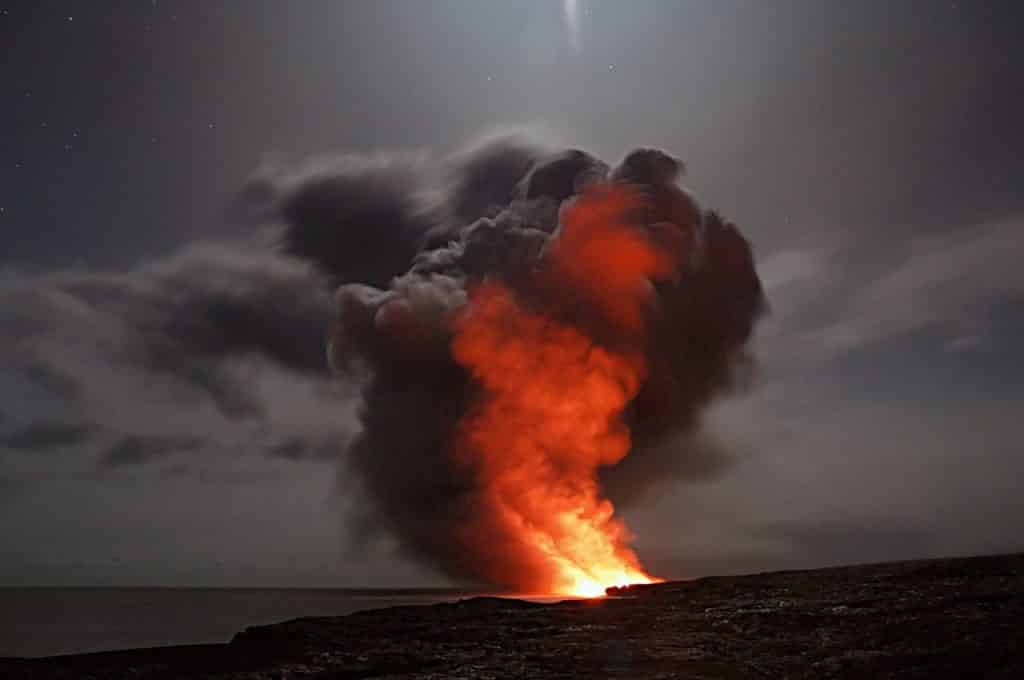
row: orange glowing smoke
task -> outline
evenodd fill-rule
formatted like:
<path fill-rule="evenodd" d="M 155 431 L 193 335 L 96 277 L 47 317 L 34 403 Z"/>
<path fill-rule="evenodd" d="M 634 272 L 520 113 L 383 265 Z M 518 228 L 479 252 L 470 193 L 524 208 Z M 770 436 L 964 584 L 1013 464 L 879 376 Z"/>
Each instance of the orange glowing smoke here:
<path fill-rule="evenodd" d="M 480 500 L 487 513 L 487 530 L 517 553 L 511 561 L 530 573 L 511 574 L 510 584 L 534 592 L 584 596 L 602 596 L 606 587 L 653 581 L 628 545 L 632 537 L 599 487 L 598 468 L 618 463 L 630 450 L 630 431 L 621 416 L 647 375 L 642 350 L 645 308 L 652 300 L 651 278 L 662 278 L 673 272 L 679 253 L 667 243 L 657 243 L 646 227 L 633 223 L 643 205 L 641 197 L 621 184 L 591 188 L 563 213 L 561 227 L 544 255 L 538 281 L 554 303 L 528 306 L 513 289 L 499 282 L 485 282 L 471 292 L 469 303 L 456 321 L 452 350 L 457 361 L 469 370 L 482 391 L 459 425 L 455 450 L 460 462 L 472 468 L 479 483 Z M 568 305 L 590 308 L 598 324 L 568 324 L 556 309 Z"/>

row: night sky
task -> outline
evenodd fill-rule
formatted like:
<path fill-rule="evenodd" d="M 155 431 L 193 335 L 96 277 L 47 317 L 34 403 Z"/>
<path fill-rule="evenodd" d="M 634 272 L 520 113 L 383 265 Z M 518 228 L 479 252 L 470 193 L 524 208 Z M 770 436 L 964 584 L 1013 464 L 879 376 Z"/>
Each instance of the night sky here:
<path fill-rule="evenodd" d="M 734 452 L 728 471 L 700 482 L 670 485 L 627 514 L 640 554 L 654 573 L 675 576 L 1024 549 L 1023 355 L 1018 346 L 1024 326 L 1024 87 L 1019 59 L 1024 13 L 1017 2 L 760 0 L 634 2 L 580 0 L 571 18 L 557 1 L 342 1 L 0 0 L 0 347 L 0 585 L 420 585 L 445 583 L 442 577 L 403 559 L 386 540 L 353 549 L 344 509 L 353 497 L 338 450 L 355 426 L 353 387 L 325 375 L 322 326 L 310 322 L 325 296 L 303 269 L 276 251 L 273 225 L 254 204 L 253 177 L 336 162 L 344 154 L 400 153 L 437 163 L 487 135 L 514 128 L 560 146 L 580 146 L 612 163 L 641 144 L 667 149 L 687 162 L 686 184 L 705 203 L 737 222 L 751 240 L 772 308 L 754 343 L 760 364 L 754 390 L 716 405 L 707 424 Z M 267 305 L 284 312 L 280 328 L 246 344 L 230 334 Z"/>

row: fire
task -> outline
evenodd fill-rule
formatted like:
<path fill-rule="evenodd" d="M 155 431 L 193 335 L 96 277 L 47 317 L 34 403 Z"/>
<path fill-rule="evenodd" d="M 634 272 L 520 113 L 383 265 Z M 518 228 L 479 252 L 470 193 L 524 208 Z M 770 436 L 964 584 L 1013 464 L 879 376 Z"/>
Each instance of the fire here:
<path fill-rule="evenodd" d="M 515 551 L 515 565 L 528 565 L 527 572 L 510 575 L 511 585 L 537 592 L 590 597 L 603 595 L 606 587 L 652 582 L 629 545 L 632 537 L 602 493 L 597 476 L 600 467 L 617 464 L 630 450 L 630 432 L 621 415 L 641 387 L 647 371 L 642 353 L 644 310 L 651 294 L 650 279 L 670 274 L 677 254 L 654 242 L 644 227 L 629 223 L 629 212 L 643 205 L 640 197 L 621 185 L 591 189 L 564 213 L 561 227 L 542 261 L 541 285 L 551 286 L 551 298 L 596 309 L 597 322 L 587 325 L 565 323 L 555 304 L 539 309 L 525 303 L 512 287 L 495 281 L 484 282 L 471 292 L 469 303 L 456 320 L 452 349 L 456 360 L 469 370 L 481 391 L 458 427 L 455 450 L 459 461 L 474 470 L 489 528 L 512 538 L 506 549 Z"/>

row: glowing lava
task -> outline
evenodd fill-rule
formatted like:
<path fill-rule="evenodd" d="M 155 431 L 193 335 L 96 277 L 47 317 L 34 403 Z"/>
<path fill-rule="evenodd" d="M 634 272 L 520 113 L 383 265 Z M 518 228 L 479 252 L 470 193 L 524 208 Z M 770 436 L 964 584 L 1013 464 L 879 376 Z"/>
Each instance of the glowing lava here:
<path fill-rule="evenodd" d="M 642 350 L 645 305 L 651 296 L 650 280 L 670 274 L 679 254 L 653 240 L 650 232 L 627 217 L 642 205 L 640 197 L 622 185 L 594 188 L 564 212 L 562 226 L 544 256 L 538 285 L 552 287 L 552 298 L 598 310 L 590 326 L 566 323 L 555 302 L 549 306 L 527 305 L 512 288 L 496 281 L 485 282 L 471 292 L 469 303 L 456 320 L 452 349 L 456 360 L 470 371 L 480 391 L 458 429 L 455 451 L 460 463 L 471 467 L 479 483 L 480 501 L 493 531 L 495 518 L 517 564 L 528 565 L 527 572 L 509 575 L 510 584 L 529 591 L 589 597 L 603 595 L 606 587 L 653 582 L 628 544 L 632 538 L 608 499 L 602 497 L 597 474 L 600 467 L 617 464 L 630 450 L 630 432 L 621 415 L 642 386 L 646 370 Z"/>

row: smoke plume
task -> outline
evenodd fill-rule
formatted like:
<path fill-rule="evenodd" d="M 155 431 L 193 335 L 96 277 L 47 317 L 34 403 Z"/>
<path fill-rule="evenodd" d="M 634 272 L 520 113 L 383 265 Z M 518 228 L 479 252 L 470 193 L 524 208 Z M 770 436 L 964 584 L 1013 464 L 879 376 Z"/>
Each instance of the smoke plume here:
<path fill-rule="evenodd" d="M 680 161 L 657 149 L 635 149 L 613 168 L 582 150 L 552 151 L 517 137 L 499 138 L 450 160 L 434 186 L 427 186 L 386 164 L 345 161 L 333 172 L 289 184 L 277 198 L 289 252 L 312 259 L 338 284 L 327 346 L 330 366 L 362 383 L 361 430 L 348 447 L 345 470 L 363 496 L 357 510 L 365 534 L 392 534 L 407 553 L 460 580 L 514 588 L 571 591 L 564 575 L 575 570 L 599 583 L 644 576 L 613 506 L 633 502 L 661 481 L 715 476 L 728 462 L 700 425 L 701 411 L 715 398 L 743 385 L 752 363 L 744 347 L 765 304 L 749 245 L 734 225 L 702 207 L 678 182 L 684 170 Z M 599 531 L 608 545 L 583 544 L 569 517 Z M 596 550 L 616 561 L 617 575 L 586 563 Z M 551 576 L 551 563 L 567 564 L 560 577 Z"/>

